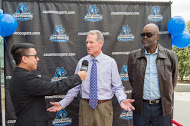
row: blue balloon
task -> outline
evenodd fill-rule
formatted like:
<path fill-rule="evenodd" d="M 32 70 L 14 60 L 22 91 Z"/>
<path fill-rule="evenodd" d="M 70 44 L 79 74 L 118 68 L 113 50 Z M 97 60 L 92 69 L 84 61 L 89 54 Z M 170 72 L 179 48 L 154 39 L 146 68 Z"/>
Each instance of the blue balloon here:
<path fill-rule="evenodd" d="M 184 32 L 188 32 L 187 28 L 185 28 Z"/>
<path fill-rule="evenodd" d="M 4 10 L 0 9 L 0 21 L 3 16 L 3 11 Z"/>
<path fill-rule="evenodd" d="M 1 33 L 0 34 L 2 37 L 6 37 L 11 35 L 16 31 L 17 27 L 17 21 L 12 15 L 8 14 L 3 14 L 3 16 L 0 21 L 1 22 L 0 26 L 1 24 Z"/>
<path fill-rule="evenodd" d="M 1 8 L 0 10 L 0 15 L 2 15 L 3 14 L 3 10 Z"/>
<path fill-rule="evenodd" d="M 180 48 L 185 48 L 189 46 L 190 42 L 190 34 L 188 32 L 184 32 L 181 34 L 179 34 L 172 36 L 172 44 L 177 47 Z"/>
<path fill-rule="evenodd" d="M 172 17 L 168 24 L 167 29 L 168 27 L 168 32 L 172 35 L 180 34 L 183 33 L 184 30 L 186 26 L 185 21 L 181 16 L 175 16 L 173 17 Z"/>

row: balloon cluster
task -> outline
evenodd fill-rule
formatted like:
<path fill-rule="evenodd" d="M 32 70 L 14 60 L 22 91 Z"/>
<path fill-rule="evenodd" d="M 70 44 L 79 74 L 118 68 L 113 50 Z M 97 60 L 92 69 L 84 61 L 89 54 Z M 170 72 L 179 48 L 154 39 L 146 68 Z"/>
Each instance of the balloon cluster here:
<path fill-rule="evenodd" d="M 0 9 L 0 34 L 2 37 L 6 37 L 11 35 L 16 31 L 17 27 L 17 21 L 12 15 L 8 14 L 3 14 L 3 10 Z"/>
<path fill-rule="evenodd" d="M 167 29 L 168 27 L 168 31 L 172 36 L 172 44 L 175 46 L 179 48 L 184 48 L 189 46 L 190 42 L 190 33 L 189 35 L 187 28 L 186 30 L 186 25 L 184 19 L 180 16 L 176 16 L 172 17 L 168 24 Z"/>

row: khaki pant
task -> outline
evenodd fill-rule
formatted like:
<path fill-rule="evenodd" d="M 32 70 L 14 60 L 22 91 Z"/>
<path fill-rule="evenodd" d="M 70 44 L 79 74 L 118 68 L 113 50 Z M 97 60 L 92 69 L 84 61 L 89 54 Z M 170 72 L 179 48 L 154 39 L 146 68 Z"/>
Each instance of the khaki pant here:
<path fill-rule="evenodd" d="M 113 111 L 112 102 L 111 100 L 103 103 L 99 104 L 98 105 L 94 110 L 89 106 L 89 103 L 83 100 L 80 101 L 79 118 L 79 126 L 112 126 L 113 118 Z"/>

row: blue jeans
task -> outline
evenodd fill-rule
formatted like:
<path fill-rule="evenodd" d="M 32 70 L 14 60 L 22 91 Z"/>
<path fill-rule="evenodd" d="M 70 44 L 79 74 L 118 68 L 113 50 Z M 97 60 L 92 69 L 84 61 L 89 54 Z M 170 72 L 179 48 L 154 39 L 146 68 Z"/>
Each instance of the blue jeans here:
<path fill-rule="evenodd" d="M 162 107 L 161 103 L 157 104 L 154 104 L 150 105 L 149 103 L 143 102 L 143 107 L 142 114 L 140 114 L 133 112 L 133 122 L 134 126 L 171 126 L 172 122 L 172 115 L 170 114 L 163 117 L 162 108 Z"/>

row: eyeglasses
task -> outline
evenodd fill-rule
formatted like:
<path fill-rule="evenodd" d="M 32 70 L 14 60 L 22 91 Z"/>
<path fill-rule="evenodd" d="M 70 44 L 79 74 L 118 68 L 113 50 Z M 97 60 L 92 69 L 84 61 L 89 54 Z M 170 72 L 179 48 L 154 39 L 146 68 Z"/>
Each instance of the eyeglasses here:
<path fill-rule="evenodd" d="M 38 56 L 36 55 L 23 55 L 29 57 L 30 56 L 34 56 L 37 60 Z"/>
<path fill-rule="evenodd" d="M 150 38 L 154 35 L 155 35 L 160 33 L 151 34 L 153 33 L 141 33 L 140 35 L 143 39 L 146 35 L 149 39 Z"/>

